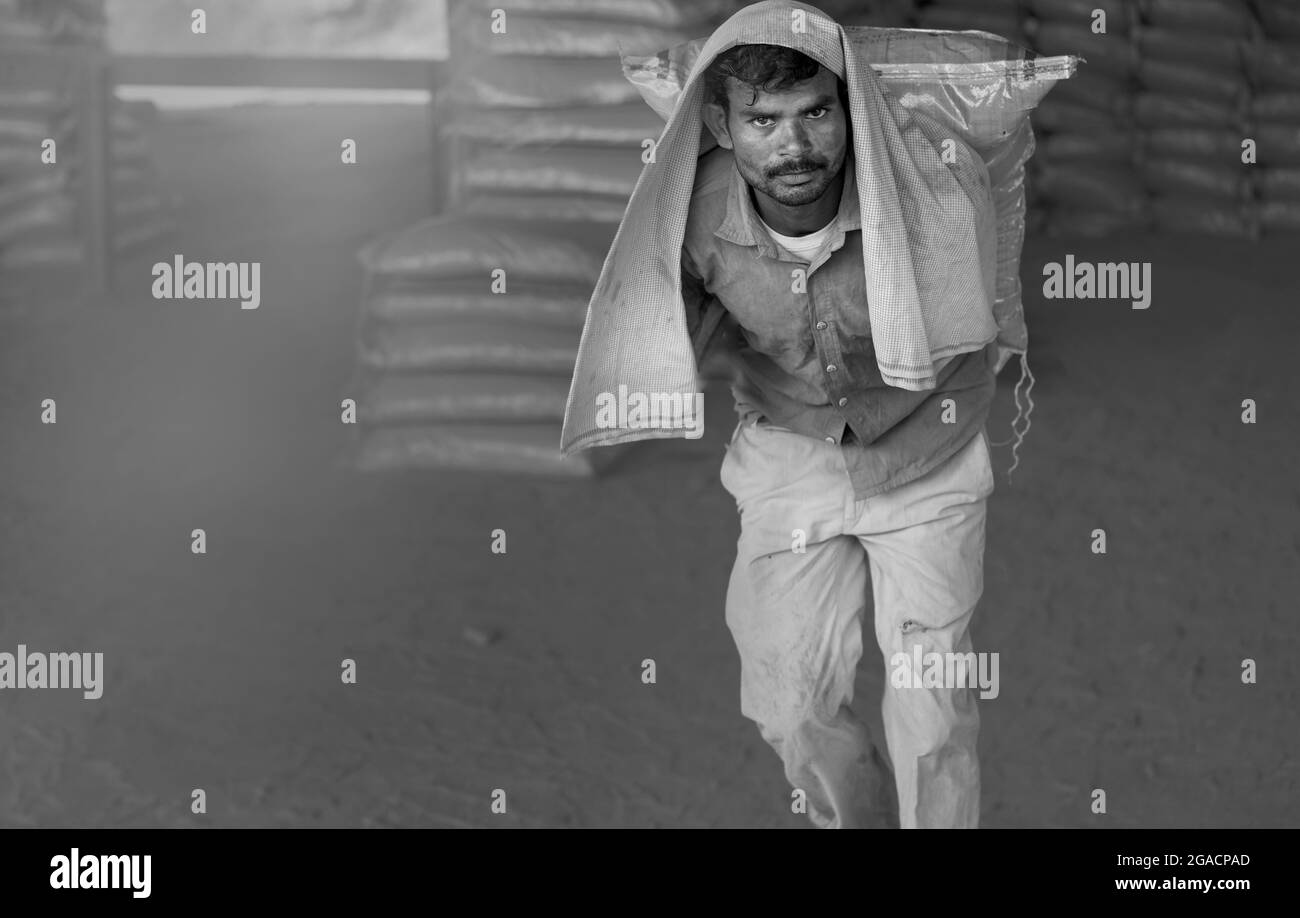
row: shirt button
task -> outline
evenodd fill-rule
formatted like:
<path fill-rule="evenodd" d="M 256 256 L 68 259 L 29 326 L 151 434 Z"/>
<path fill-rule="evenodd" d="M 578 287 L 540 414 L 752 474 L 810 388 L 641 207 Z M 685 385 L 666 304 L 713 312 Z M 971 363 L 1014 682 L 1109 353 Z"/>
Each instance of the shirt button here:
<path fill-rule="evenodd" d="M 836 439 L 833 437 L 829 436 L 825 438 L 827 443 L 834 444 L 836 443 Z"/>
<path fill-rule="evenodd" d="M 826 368 L 827 372 L 834 372 L 837 370 L 837 366 L 833 364 L 829 364 Z"/>
<path fill-rule="evenodd" d="M 838 400 L 838 404 L 841 408 L 846 405 L 848 401 L 847 397 L 842 397 Z"/>
<path fill-rule="evenodd" d="M 827 323 L 824 321 L 818 321 L 815 327 L 819 330 L 823 330 L 827 327 Z"/>

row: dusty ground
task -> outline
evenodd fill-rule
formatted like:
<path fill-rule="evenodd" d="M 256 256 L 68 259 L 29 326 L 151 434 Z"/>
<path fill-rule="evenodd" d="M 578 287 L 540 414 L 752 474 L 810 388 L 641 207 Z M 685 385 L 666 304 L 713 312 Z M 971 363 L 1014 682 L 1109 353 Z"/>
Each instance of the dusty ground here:
<path fill-rule="evenodd" d="M 124 264 L 114 297 L 80 299 L 64 277 L 7 279 L 0 300 L 0 649 L 101 650 L 107 659 L 104 698 L 91 702 L 70 691 L 0 693 L 0 824 L 11 826 L 797 826 L 778 760 L 738 711 L 738 664 L 721 612 L 739 522 L 716 476 L 732 418 L 716 398 L 704 439 L 641 446 L 605 481 L 582 483 L 416 472 L 365 476 L 346 470 L 337 406 L 348 385 L 361 276 L 352 253 L 366 237 L 425 215 L 426 126 L 419 108 L 252 110 L 163 119 L 153 147 L 170 189 L 182 195 L 179 237 Z M 1300 337 L 1293 238 L 1265 241 L 1133 238 L 1030 240 L 1023 260 L 1029 287 L 1048 259 L 1152 261 L 1156 292 L 1146 312 L 1118 302 L 1028 300 L 1036 409 L 1011 482 L 1009 448 L 995 449 L 999 488 L 990 502 L 986 594 L 973 628 L 977 648 L 1001 653 L 1001 697 L 982 703 L 983 824 L 989 827 L 1282 827 L 1299 823 L 1300 489 L 1295 477 L 1300 415 L 1294 356 Z M 264 263 L 262 308 L 150 299 L 149 264 L 176 251 L 196 260 L 256 260 Z M 1015 365 L 1004 371 L 991 439 L 1009 438 Z M 874 719 L 882 674 L 874 656 L 861 678 L 859 707 Z M 359 137 L 364 167 L 337 166 L 338 136 Z M 463 637 L 467 625 L 500 631 L 499 641 L 481 647 Z M 44 397 L 58 400 L 58 426 L 37 422 Z M 341 658 L 358 660 L 359 684 L 340 684 Z M 192 528 L 208 530 L 207 556 L 189 553 Z M 1238 422 L 1244 397 L 1259 402 L 1259 424 Z M 1107 815 L 1089 812 L 1091 788 L 1108 791 Z M 492 789 L 508 791 L 508 815 L 489 813 Z M 1259 684 L 1240 683 L 1242 658 L 1258 661 Z M 640 660 L 657 660 L 658 684 L 640 684 Z M 190 814 L 190 791 L 207 790 L 208 815 Z M 1090 553 L 1093 528 L 1108 530 L 1109 554 Z M 494 528 L 508 530 L 508 555 L 488 551 Z"/>

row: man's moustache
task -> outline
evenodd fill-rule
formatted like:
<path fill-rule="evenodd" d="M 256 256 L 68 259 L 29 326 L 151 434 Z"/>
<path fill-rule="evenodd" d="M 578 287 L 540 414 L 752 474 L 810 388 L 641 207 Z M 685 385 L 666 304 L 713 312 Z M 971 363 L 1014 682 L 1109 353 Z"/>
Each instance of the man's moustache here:
<path fill-rule="evenodd" d="M 776 171 L 768 173 L 772 177 L 778 177 L 782 175 L 813 171 L 819 169 L 823 168 L 824 164 L 820 163 L 812 164 L 800 164 L 795 167 L 782 167 Z"/>

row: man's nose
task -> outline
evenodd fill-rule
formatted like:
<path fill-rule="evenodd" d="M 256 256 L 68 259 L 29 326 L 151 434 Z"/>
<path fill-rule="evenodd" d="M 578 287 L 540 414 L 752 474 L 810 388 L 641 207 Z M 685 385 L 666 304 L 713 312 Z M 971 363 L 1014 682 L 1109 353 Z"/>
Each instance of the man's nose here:
<path fill-rule="evenodd" d="M 807 129 L 801 122 L 796 120 L 787 124 L 780 137 L 780 151 L 789 155 L 802 155 L 811 152 L 812 146 Z"/>

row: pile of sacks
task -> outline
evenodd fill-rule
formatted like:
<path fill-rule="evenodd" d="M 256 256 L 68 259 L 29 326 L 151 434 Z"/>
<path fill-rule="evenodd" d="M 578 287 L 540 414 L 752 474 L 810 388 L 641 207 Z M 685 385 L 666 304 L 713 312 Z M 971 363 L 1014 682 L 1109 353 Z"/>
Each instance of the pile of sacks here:
<path fill-rule="evenodd" d="M 106 20 L 103 0 L 0 0 L 0 44 L 15 43 L 35 44 L 60 43 L 103 45 L 106 34 Z"/>
<path fill-rule="evenodd" d="M 0 271 L 34 267 L 77 265 L 85 260 L 84 232 L 86 215 L 82 211 L 87 173 L 78 90 L 82 85 L 71 62 L 59 68 L 42 68 L 45 72 L 64 71 L 50 79 L 34 77 L 17 54 L 0 73 Z M 156 112 L 152 102 L 114 100 L 109 114 L 113 241 L 118 255 L 173 229 L 169 203 L 159 192 L 155 168 L 144 136 Z M 25 55 L 45 45 L 103 41 L 102 3 L 77 2 L 25 3 L 0 0 L 0 56 L 4 44 L 21 39 Z M 43 162 L 47 139 L 54 142 L 55 162 Z"/>
<path fill-rule="evenodd" d="M 1103 234 L 1121 228 L 1141 227 L 1168 232 L 1210 233 L 1254 238 L 1262 233 L 1300 229 L 1300 199 L 1297 167 L 1300 163 L 1300 0 L 1128 0 L 1099 4 L 1086 0 L 1025 0 L 1024 34 L 1031 47 L 1046 54 L 1077 53 L 1087 61 L 1077 77 L 1046 101 L 1036 119 L 1042 149 L 1029 176 L 1030 206 L 1044 215 L 1049 233 Z M 1244 141 L 1255 140 L 1256 163 L 1243 162 Z M 1106 11 L 1105 33 L 1093 30 L 1097 8 Z"/>
<path fill-rule="evenodd" d="M 373 240 L 359 254 L 367 278 L 358 332 L 358 373 L 353 382 L 359 413 L 354 463 L 360 468 L 449 467 L 562 476 L 590 476 L 615 459 L 618 450 L 594 451 L 570 458 L 559 456 L 560 430 L 588 301 L 639 174 L 663 125 L 622 73 L 619 50 L 653 51 L 709 33 L 745 3 L 740 0 L 516 0 L 508 4 L 477 0 L 450 4 L 450 67 L 455 76 L 438 101 L 443 150 L 452 160 L 449 213 Z"/>

